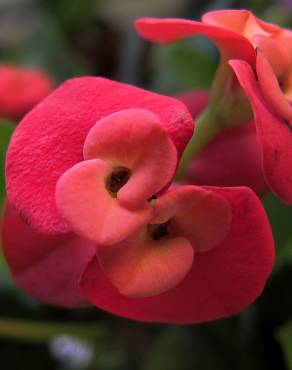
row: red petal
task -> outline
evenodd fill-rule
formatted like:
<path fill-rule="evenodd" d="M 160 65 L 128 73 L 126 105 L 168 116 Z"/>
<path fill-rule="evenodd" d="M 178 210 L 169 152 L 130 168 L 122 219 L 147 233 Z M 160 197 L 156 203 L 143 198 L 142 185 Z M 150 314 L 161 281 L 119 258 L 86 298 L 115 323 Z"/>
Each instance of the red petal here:
<path fill-rule="evenodd" d="M 172 290 L 155 297 L 135 299 L 130 299 L 119 294 L 106 278 L 100 269 L 97 259 L 93 259 L 89 265 L 81 281 L 81 288 L 86 295 L 96 306 L 118 315 L 138 320 L 156 322 L 187 323 L 197 323 L 229 316 L 237 313 L 254 300 L 263 290 L 266 280 L 270 274 L 274 259 L 274 249 L 271 231 L 263 207 L 255 195 L 248 188 L 236 188 L 232 189 L 212 189 L 227 198 L 232 207 L 233 217 L 230 233 L 221 245 L 208 252 L 196 255 L 192 269 L 182 283 Z"/>
<path fill-rule="evenodd" d="M 259 19 L 253 14 L 249 11 L 245 10 L 237 10 L 230 9 L 224 10 L 212 11 L 204 14 L 202 18 L 203 22 L 212 25 L 220 27 L 240 34 L 251 40 L 254 34 L 270 35 L 268 34 L 276 35 L 281 32 L 283 32 L 281 28 L 271 23 L 265 22 Z"/>
<path fill-rule="evenodd" d="M 169 290 L 178 285 L 186 275 L 192 266 L 194 252 L 192 247 L 188 241 L 184 238 L 173 238 L 166 240 L 153 240 L 149 235 L 146 227 L 130 238 L 116 245 L 103 247 L 98 249 L 98 253 L 99 261 L 107 277 L 118 290 L 123 295 L 135 298 L 148 297 L 157 295 Z"/>
<path fill-rule="evenodd" d="M 131 86 L 99 78 L 85 77 L 69 80 L 63 84 L 45 100 L 26 116 L 16 130 L 11 141 L 7 158 L 7 183 L 8 197 L 13 206 L 33 227 L 42 232 L 53 234 L 69 232 L 70 228 L 61 217 L 56 207 L 55 200 L 55 186 L 60 176 L 66 171 L 77 163 L 83 160 L 82 150 L 85 139 L 90 129 L 99 119 L 119 110 L 131 108 L 146 109 L 156 113 L 177 149 L 179 158 L 181 153 L 193 132 L 194 126 L 191 117 L 183 104 L 175 99 L 159 95 Z"/>
<path fill-rule="evenodd" d="M 172 180 L 177 164 L 177 156 L 175 147 L 168 136 L 166 131 L 156 115 L 148 111 L 135 109 L 131 109 L 118 112 L 108 116 L 99 121 L 90 131 L 86 139 L 84 146 L 84 158 L 89 159 L 98 158 L 107 161 L 115 166 L 120 166 L 125 167 L 131 170 L 131 177 L 127 184 L 121 188 L 117 195 L 119 202 L 125 206 L 131 208 L 139 208 L 151 197 L 163 189 Z"/>
<path fill-rule="evenodd" d="M 170 220 L 170 227 L 171 231 L 174 235 L 186 238 L 191 244 L 196 252 L 204 252 L 218 246 L 227 235 L 231 224 L 231 210 L 228 202 L 221 196 L 211 191 L 199 187 L 188 185 L 175 187 L 169 190 L 156 200 L 155 205 L 156 215 L 150 222 L 156 224 L 163 223 Z"/>
<path fill-rule="evenodd" d="M 2 240 L 5 255 L 13 276 L 17 283 L 29 294 L 37 299 L 50 304 L 70 307 L 83 306 L 90 304 L 87 300 L 81 293 L 78 286 L 78 282 L 83 271 L 86 265 L 95 253 L 96 249 L 95 245 L 77 237 L 73 234 L 69 234 L 61 236 L 49 236 L 36 233 L 18 217 L 15 211 L 9 206 L 7 206 L 4 214 Z"/>
<path fill-rule="evenodd" d="M 262 53 L 271 65 L 276 76 L 280 76 L 284 73 L 290 68 L 291 62 L 291 58 L 288 51 L 282 44 L 282 42 L 276 39 L 273 39 L 267 36 L 259 35 L 254 35 L 253 39 L 260 52 Z"/>
<path fill-rule="evenodd" d="M 98 244 L 100 243 L 108 245 L 119 242 L 137 230 L 148 222 L 152 216 L 153 212 L 152 207 L 145 201 L 138 210 L 130 211 L 123 207 L 117 199 L 111 196 L 105 187 L 105 180 L 113 169 L 111 165 L 101 160 L 94 159 L 82 162 L 76 165 L 63 174 L 57 183 L 56 192 L 56 199 L 58 207 L 63 217 L 72 227 L 77 234 Z"/>
<path fill-rule="evenodd" d="M 225 58 L 235 58 L 244 59 L 253 65 L 255 62 L 255 51 L 250 41 L 246 38 L 238 33 L 219 27 L 204 23 L 190 20 L 178 19 L 140 18 L 135 23 L 135 27 L 140 36 L 151 41 L 165 43 L 169 43 L 192 36 L 199 35 L 205 36 L 211 39 L 217 46 Z"/>
<path fill-rule="evenodd" d="M 258 81 L 262 94 L 267 102 L 276 113 L 281 117 L 288 120 L 292 120 L 292 108 L 290 104 L 286 99 L 281 89 L 277 78 L 270 64 L 260 51 L 257 55 L 256 68 Z"/>
<path fill-rule="evenodd" d="M 292 203 L 292 129 L 289 123 L 275 116 L 269 109 L 260 92 L 253 72 L 250 66 L 243 61 L 231 61 L 230 63 L 236 74 L 239 81 L 249 100 L 252 107 L 258 134 L 262 149 L 262 153 L 264 174 L 267 182 L 275 193 L 284 201 L 288 203 Z"/>

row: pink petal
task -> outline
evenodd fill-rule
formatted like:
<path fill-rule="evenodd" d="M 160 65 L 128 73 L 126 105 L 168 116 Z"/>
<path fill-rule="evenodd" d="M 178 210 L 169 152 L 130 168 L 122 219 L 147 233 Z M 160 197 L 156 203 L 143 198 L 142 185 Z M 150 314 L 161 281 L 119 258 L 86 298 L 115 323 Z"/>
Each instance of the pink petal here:
<path fill-rule="evenodd" d="M 87 159 L 99 158 L 109 162 L 116 166 L 122 166 L 130 169 L 132 173 L 130 181 L 118 192 L 117 197 L 120 202 L 127 207 L 136 208 L 140 207 L 146 200 L 156 194 L 170 182 L 174 174 L 177 164 L 177 156 L 175 147 L 167 134 L 167 132 L 155 114 L 145 110 L 131 109 L 115 113 L 106 117 L 99 121 L 90 131 L 86 139 L 84 146 L 84 158 Z"/>
<path fill-rule="evenodd" d="M 111 165 L 101 160 L 95 159 L 78 163 L 62 175 L 57 184 L 56 191 L 56 200 L 58 208 L 63 217 L 77 234 L 98 244 L 100 243 L 108 245 L 119 242 L 134 232 L 149 221 L 152 216 L 152 209 L 149 203 L 145 202 L 141 205 L 140 209 L 133 211 L 128 210 L 122 206 L 119 201 L 108 192 L 105 186 L 106 179 L 114 169 Z"/>
<path fill-rule="evenodd" d="M 276 76 L 280 76 L 288 70 L 290 66 L 291 62 L 291 58 L 288 52 L 282 44 L 282 42 L 276 39 L 272 39 L 271 37 L 260 35 L 255 35 L 253 38 L 254 43 L 255 43 L 259 50 L 265 57 L 270 64 Z"/>
<path fill-rule="evenodd" d="M 277 78 L 270 64 L 260 51 L 257 56 L 256 68 L 259 86 L 264 97 L 267 102 L 276 113 L 281 117 L 288 120 L 292 119 L 292 108 L 290 104 L 286 99 L 281 89 Z"/>
<path fill-rule="evenodd" d="M 100 268 L 97 259 L 93 259 L 89 265 L 81 281 L 81 288 L 90 301 L 98 307 L 115 314 L 137 320 L 154 322 L 185 323 L 197 323 L 229 316 L 236 314 L 253 301 L 260 294 L 271 271 L 274 260 L 274 247 L 269 224 L 262 205 L 252 191 L 247 188 L 218 189 L 212 189 L 227 199 L 232 207 L 233 218 L 230 232 L 222 244 L 208 252 L 196 255 L 191 271 L 181 283 L 173 289 L 158 296 L 148 298 L 130 299 L 122 295 L 113 287 Z"/>
<path fill-rule="evenodd" d="M 102 247 L 98 249 L 98 255 L 101 266 L 108 278 L 121 294 L 133 298 L 137 298 L 155 296 L 171 289 L 178 285 L 185 277 L 193 264 L 194 250 L 188 241 L 184 238 L 174 238 L 163 240 L 153 240 L 150 236 L 145 226 L 143 229 L 128 239 L 116 245 L 108 247 Z"/>
<path fill-rule="evenodd" d="M 50 236 L 35 233 L 31 228 L 22 221 L 11 207 L 7 206 L 5 212 L 3 223 L 2 243 L 5 255 L 13 276 L 17 283 L 29 294 L 37 299 L 49 304 L 70 307 L 86 306 L 90 304 L 87 300 L 81 293 L 78 286 L 79 279 L 86 265 L 95 253 L 96 248 L 95 245 L 78 237 L 73 234 L 69 234 L 61 236 Z"/>
<path fill-rule="evenodd" d="M 292 130 L 289 123 L 274 115 L 265 102 L 260 92 L 253 72 L 250 66 L 243 61 L 233 60 L 230 63 L 236 74 L 238 79 L 250 102 L 254 113 L 254 117 L 260 142 L 262 149 L 262 155 L 264 175 L 268 184 L 275 193 L 284 201 L 288 203 L 292 203 Z"/>
<path fill-rule="evenodd" d="M 261 20 L 254 16 L 250 11 L 244 10 L 237 10 L 230 9 L 224 10 L 212 11 L 204 14 L 202 18 L 203 22 L 214 26 L 221 27 L 225 29 L 242 35 L 251 41 L 253 35 L 257 34 L 268 35 L 276 35 L 281 32 L 281 28 L 271 23 L 265 22 Z"/>
<path fill-rule="evenodd" d="M 221 243 L 228 233 L 231 223 L 231 209 L 229 204 L 222 196 L 203 188 L 189 185 L 175 187 L 168 191 L 158 198 L 155 203 L 156 215 L 151 221 L 151 223 L 158 224 L 170 220 L 170 229 L 174 236 L 180 236 L 186 238 L 190 243 L 196 252 L 204 252 L 217 246 Z"/>
<path fill-rule="evenodd" d="M 57 209 L 55 201 L 55 186 L 61 175 L 77 163 L 83 160 L 82 150 L 84 142 L 89 131 L 98 120 L 112 113 L 123 109 L 134 108 L 149 110 L 156 114 L 176 147 L 179 158 L 195 127 L 187 110 L 183 104 L 175 99 L 153 93 L 131 86 L 101 78 L 89 77 L 83 77 L 70 80 L 64 83 L 47 98 L 25 117 L 14 133 L 8 152 L 6 168 L 8 197 L 14 208 L 35 228 L 41 232 L 53 234 L 70 232 L 70 227 L 62 218 Z"/>
<path fill-rule="evenodd" d="M 254 65 L 255 60 L 255 51 L 250 41 L 240 34 L 223 28 L 200 22 L 182 19 L 178 19 L 140 18 L 135 23 L 135 28 L 139 35 L 144 38 L 151 41 L 165 43 L 169 43 L 192 36 L 199 35 L 205 36 L 211 39 L 217 46 L 225 58 L 238 58 L 243 59 Z"/>

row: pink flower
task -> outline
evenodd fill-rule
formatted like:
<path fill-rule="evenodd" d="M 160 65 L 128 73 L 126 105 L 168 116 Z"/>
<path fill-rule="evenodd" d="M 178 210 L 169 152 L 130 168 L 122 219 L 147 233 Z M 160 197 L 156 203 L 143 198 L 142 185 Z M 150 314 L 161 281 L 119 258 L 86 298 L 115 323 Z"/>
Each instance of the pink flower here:
<path fill-rule="evenodd" d="M 110 247 L 97 248 L 96 244 L 72 233 L 55 236 L 39 234 L 21 220 L 10 206 L 6 208 L 3 227 L 3 239 L 4 251 L 14 278 L 20 286 L 37 299 L 51 304 L 69 307 L 85 306 L 91 304 L 118 315 L 139 320 L 156 322 L 195 323 L 211 320 L 236 314 L 255 299 L 262 291 L 273 264 L 274 252 L 272 237 L 267 220 L 262 207 L 254 194 L 246 188 L 221 188 L 205 189 L 188 186 L 185 200 L 191 192 L 197 193 L 193 200 L 193 204 L 198 204 L 193 208 L 192 217 L 188 216 L 188 220 L 198 237 L 210 244 L 214 232 L 210 234 L 214 226 L 207 223 L 205 217 L 214 216 L 212 202 L 219 205 L 228 210 L 228 203 L 232 213 L 231 225 L 224 240 L 218 245 L 208 251 L 196 251 L 196 243 L 192 251 L 188 246 L 188 241 L 182 236 L 179 243 L 164 238 L 164 228 L 152 228 L 152 233 L 140 238 L 146 228 L 144 227 L 129 239 Z M 154 295 L 157 282 L 165 277 L 172 283 L 172 277 L 181 278 L 182 271 L 188 271 L 181 281 L 163 293 Z M 138 257 L 140 268 L 130 275 L 130 286 L 122 283 L 129 277 L 127 267 L 131 268 L 133 259 Z M 171 191 L 160 203 L 167 203 L 176 194 Z M 202 209 L 204 216 L 198 226 L 193 220 L 200 220 Z M 140 297 L 133 289 L 138 287 L 144 298 Z M 150 287 L 152 288 L 151 296 L 145 289 Z M 152 235 L 151 243 L 146 240 Z M 179 191 L 184 196 L 184 191 Z"/>
<path fill-rule="evenodd" d="M 254 35 L 267 35 L 270 37 L 275 37 L 282 32 L 281 28 L 269 23 L 263 21 L 259 19 L 250 12 L 246 10 L 220 10 L 206 13 L 202 18 L 202 22 L 182 19 L 175 19 L 167 18 L 163 19 L 155 18 L 144 18 L 138 19 L 135 23 L 136 29 L 139 34 L 146 39 L 157 42 L 169 43 L 192 36 L 201 35 L 208 37 L 215 43 L 220 50 L 223 61 L 232 58 L 236 58 L 248 61 L 251 65 L 255 65 L 256 54 L 253 39 Z"/>
<path fill-rule="evenodd" d="M 40 232 L 51 234 L 65 233 L 71 231 L 71 227 L 62 218 L 56 206 L 55 195 L 55 190 L 57 182 L 62 175 L 76 164 L 83 161 L 83 145 L 90 129 L 102 118 L 124 109 L 146 109 L 157 115 L 177 151 L 177 157 L 173 172 L 184 148 L 193 132 L 194 126 L 191 118 L 184 105 L 175 99 L 158 95 L 130 86 L 99 78 L 87 77 L 68 81 L 63 84 L 52 94 L 25 117 L 15 131 L 8 151 L 6 166 L 8 199 L 19 212 L 34 228 Z"/>
<path fill-rule="evenodd" d="M 292 110 L 291 105 L 291 88 L 292 84 L 291 73 L 291 59 L 292 55 L 291 40 L 291 31 L 283 29 L 275 25 L 262 21 L 246 10 L 223 10 L 208 13 L 204 15 L 201 22 L 179 19 L 164 19 L 146 18 L 136 21 L 136 27 L 139 34 L 149 40 L 167 43 L 198 34 L 206 36 L 213 40 L 220 50 L 221 56 L 219 79 L 221 74 L 222 85 L 216 93 L 223 95 L 224 89 L 232 86 L 230 96 L 235 93 L 234 78 L 228 65 L 228 60 L 237 59 L 231 65 L 235 71 L 241 86 L 247 95 L 252 106 L 255 124 L 261 152 L 263 172 L 267 183 L 274 192 L 283 200 L 288 203 L 292 203 L 292 172 L 291 151 L 292 144 L 291 125 Z M 258 87 L 251 73 L 252 68 L 257 69 Z"/>
<path fill-rule="evenodd" d="M 279 195 L 284 202 L 288 203 L 292 203 L 292 166 L 291 162 L 292 152 L 292 139 L 290 121 L 280 116 L 274 111 L 272 106 L 265 100 L 258 85 L 254 74 L 250 66 L 243 61 L 234 60 L 230 62 L 241 84 L 249 99 L 252 106 L 257 127 L 258 136 L 260 140 L 262 148 L 264 175 L 268 184 L 275 193 Z"/>
<path fill-rule="evenodd" d="M 0 117 L 13 120 L 17 120 L 21 118 L 53 90 L 53 83 L 44 73 L 36 69 L 32 69 L 23 67 L 14 67 L 6 65 L 0 65 Z"/>
<path fill-rule="evenodd" d="M 272 267 L 274 256 L 272 235 L 263 208 L 255 195 L 246 188 L 222 189 L 191 186 L 169 187 L 182 152 L 193 131 L 192 120 L 184 105 L 177 100 L 104 79 L 88 77 L 67 81 L 25 117 L 16 130 L 9 147 L 7 159 L 7 182 L 8 196 L 11 205 L 6 207 L 3 225 L 3 242 L 5 254 L 15 280 L 31 295 L 48 303 L 72 307 L 92 304 L 116 314 L 139 320 L 163 322 L 200 322 L 230 315 L 236 313 L 256 298 L 261 292 Z"/>

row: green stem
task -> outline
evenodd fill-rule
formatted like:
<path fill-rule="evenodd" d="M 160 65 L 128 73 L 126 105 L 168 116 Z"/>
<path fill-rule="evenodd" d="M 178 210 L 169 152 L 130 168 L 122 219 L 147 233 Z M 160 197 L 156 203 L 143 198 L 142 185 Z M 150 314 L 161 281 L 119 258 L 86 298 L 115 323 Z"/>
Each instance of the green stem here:
<path fill-rule="evenodd" d="M 41 342 L 47 342 L 61 335 L 66 335 L 76 337 L 87 340 L 99 340 L 104 343 L 107 333 L 107 329 L 103 326 L 99 325 L 67 323 L 47 322 L 29 321 L 16 319 L 0 318 L 0 338 L 7 338 L 24 341 Z"/>
<path fill-rule="evenodd" d="M 182 180 L 185 174 L 186 169 L 192 158 L 202 151 L 207 144 L 221 131 L 222 127 L 220 123 L 220 119 L 210 108 L 206 108 L 196 121 L 196 125 L 195 132 L 193 136 L 187 146 L 185 150 L 181 159 L 179 167 L 177 173 L 176 180 Z"/>

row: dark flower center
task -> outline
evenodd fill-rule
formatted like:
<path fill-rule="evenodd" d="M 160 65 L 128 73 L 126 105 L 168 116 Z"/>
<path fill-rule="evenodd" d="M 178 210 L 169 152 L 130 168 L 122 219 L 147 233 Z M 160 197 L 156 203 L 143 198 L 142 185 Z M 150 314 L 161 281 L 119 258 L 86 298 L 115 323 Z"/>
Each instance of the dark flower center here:
<path fill-rule="evenodd" d="M 127 183 L 131 175 L 131 171 L 127 168 L 123 167 L 116 167 L 111 174 L 107 177 L 106 182 L 106 186 L 107 190 L 112 194 L 110 195 L 116 196 L 116 195 L 121 188 Z"/>
<path fill-rule="evenodd" d="M 168 237 L 170 233 L 169 226 L 170 228 L 170 220 L 167 221 L 167 222 L 160 224 L 150 224 L 148 227 L 149 233 L 153 240 L 159 240 L 164 239 Z"/>

